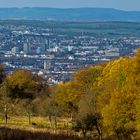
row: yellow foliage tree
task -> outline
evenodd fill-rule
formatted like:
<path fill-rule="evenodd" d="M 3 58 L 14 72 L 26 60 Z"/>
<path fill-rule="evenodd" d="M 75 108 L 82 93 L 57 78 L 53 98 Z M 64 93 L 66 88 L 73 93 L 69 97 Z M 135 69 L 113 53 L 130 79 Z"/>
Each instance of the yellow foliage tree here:
<path fill-rule="evenodd" d="M 36 82 L 33 80 L 32 73 L 29 71 L 21 69 L 14 71 L 13 73 L 8 75 L 6 79 L 6 85 L 10 92 L 10 96 L 15 98 L 19 97 L 20 98 L 32 98 L 34 95 L 34 91 L 36 87 Z"/>
<path fill-rule="evenodd" d="M 136 130 L 135 124 L 136 125 L 136 113 L 135 103 L 137 95 L 136 78 L 136 76 L 134 70 L 135 61 L 133 58 L 125 57 L 111 62 L 107 65 L 103 71 L 103 74 L 99 82 L 100 86 L 103 86 L 103 89 L 101 95 L 99 99 L 100 100 L 99 102 L 101 106 L 101 111 L 103 119 L 103 124 L 110 135 L 118 135 L 116 136 L 120 138 L 118 139 L 131 139 L 132 135 Z"/>

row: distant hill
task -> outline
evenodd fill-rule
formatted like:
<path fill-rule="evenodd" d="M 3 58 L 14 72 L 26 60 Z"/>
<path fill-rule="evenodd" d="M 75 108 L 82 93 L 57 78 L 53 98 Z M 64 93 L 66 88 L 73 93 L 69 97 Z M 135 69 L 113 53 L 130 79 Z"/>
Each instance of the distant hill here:
<path fill-rule="evenodd" d="M 39 8 L 33 7 L 35 8 L 30 8 L 26 7 L 28 8 L 0 8 L 0 19 L 16 19 L 35 20 L 52 20 L 71 21 L 140 21 L 140 11 L 125 11 L 108 8 L 71 8 L 67 9 L 51 8 Z"/>

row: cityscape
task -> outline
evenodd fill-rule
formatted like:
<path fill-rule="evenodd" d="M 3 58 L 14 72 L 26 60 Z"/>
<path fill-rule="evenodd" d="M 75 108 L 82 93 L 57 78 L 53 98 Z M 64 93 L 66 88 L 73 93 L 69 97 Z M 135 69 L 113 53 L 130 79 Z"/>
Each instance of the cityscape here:
<path fill-rule="evenodd" d="M 34 73 L 42 76 L 47 79 L 49 84 L 56 84 L 59 82 L 64 82 L 70 80 L 74 72 L 83 68 L 101 63 L 107 62 L 113 59 L 115 59 L 126 55 L 133 56 L 136 50 L 140 45 L 140 38 L 136 36 L 132 36 L 128 37 L 129 36 L 119 37 L 115 38 L 110 36 L 109 37 L 99 36 L 92 35 L 89 33 L 80 32 L 79 34 L 74 34 L 62 33 L 52 28 L 41 27 L 22 25 L 14 25 L 10 24 L 8 25 L 0 25 L 0 60 L 2 64 L 4 64 L 5 69 L 6 73 L 10 73 L 17 69 L 25 69 L 30 70 Z"/>

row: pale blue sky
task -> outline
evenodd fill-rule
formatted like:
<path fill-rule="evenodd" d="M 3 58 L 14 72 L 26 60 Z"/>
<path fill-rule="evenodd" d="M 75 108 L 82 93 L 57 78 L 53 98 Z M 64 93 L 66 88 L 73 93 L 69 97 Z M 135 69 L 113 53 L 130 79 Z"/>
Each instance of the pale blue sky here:
<path fill-rule="evenodd" d="M 0 7 L 56 7 L 61 8 L 84 7 L 98 7 L 113 8 L 127 10 L 140 11 L 140 0 L 0 0 Z"/>

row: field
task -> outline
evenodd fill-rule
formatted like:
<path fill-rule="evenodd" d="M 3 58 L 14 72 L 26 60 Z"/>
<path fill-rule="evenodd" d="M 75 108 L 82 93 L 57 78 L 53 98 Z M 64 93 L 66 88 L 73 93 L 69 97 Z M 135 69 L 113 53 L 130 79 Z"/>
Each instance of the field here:
<path fill-rule="evenodd" d="M 8 124 L 5 124 L 5 120 L 1 118 L 0 121 L 1 125 L 0 126 L 0 140 L 84 140 L 88 139 L 90 140 L 90 138 L 81 138 L 83 137 L 79 135 L 70 129 L 70 125 L 71 126 L 69 123 L 69 127 L 66 128 L 65 126 L 66 120 L 64 119 L 58 120 L 57 129 L 54 125 L 50 127 L 50 124 L 47 118 L 39 117 L 32 117 L 31 122 L 31 124 L 29 124 L 28 119 L 28 117 L 23 116 L 25 117 L 18 116 L 20 117 L 12 117 L 8 119 Z"/>
<path fill-rule="evenodd" d="M 8 120 L 8 125 L 11 126 L 17 126 L 28 127 L 33 126 L 39 128 L 54 128 L 55 130 L 56 126 L 55 123 L 54 118 L 52 118 L 52 122 L 51 123 L 47 117 L 46 118 L 44 117 L 38 117 L 32 116 L 30 121 L 31 121 L 29 125 L 29 118 L 26 116 L 11 116 L 13 117 L 9 117 Z M 67 119 L 57 118 L 57 129 L 65 129 L 65 128 L 67 129 L 66 125 L 70 126 L 68 127 L 71 128 L 71 123 L 67 123 L 70 121 Z M 0 124 L 3 125 L 5 124 L 5 120 L 4 118 L 0 118 Z"/>

